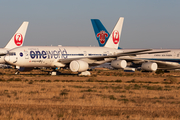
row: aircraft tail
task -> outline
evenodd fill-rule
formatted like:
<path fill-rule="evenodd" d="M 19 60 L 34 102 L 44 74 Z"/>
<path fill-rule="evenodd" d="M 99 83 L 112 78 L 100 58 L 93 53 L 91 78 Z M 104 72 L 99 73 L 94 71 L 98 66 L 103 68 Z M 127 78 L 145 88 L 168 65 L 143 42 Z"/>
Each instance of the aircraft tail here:
<path fill-rule="evenodd" d="M 95 34 L 95 36 L 98 42 L 100 47 L 103 47 L 106 43 L 110 35 L 109 33 L 103 25 L 99 19 L 91 19 L 91 21 Z"/>
<path fill-rule="evenodd" d="M 25 36 L 29 22 L 25 22 L 27 21 L 23 22 L 22 24 L 16 32 L 8 43 L 5 47 L 7 49 L 12 49 L 16 47 L 22 46 L 24 42 Z"/>
<path fill-rule="evenodd" d="M 119 44 L 120 40 L 121 33 L 124 19 L 124 17 L 120 17 L 118 21 L 111 34 L 104 47 L 113 48 L 118 49 Z"/>

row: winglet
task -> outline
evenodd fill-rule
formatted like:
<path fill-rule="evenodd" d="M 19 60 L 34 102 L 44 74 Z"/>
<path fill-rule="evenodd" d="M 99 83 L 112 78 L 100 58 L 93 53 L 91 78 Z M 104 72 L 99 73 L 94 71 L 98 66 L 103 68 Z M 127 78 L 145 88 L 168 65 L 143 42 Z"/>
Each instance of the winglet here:
<path fill-rule="evenodd" d="M 8 43 L 5 47 L 7 49 L 12 49 L 16 47 L 22 46 L 24 42 L 25 36 L 29 22 L 25 22 L 27 21 L 23 22 L 22 24 L 16 32 Z"/>
<path fill-rule="evenodd" d="M 111 34 L 107 42 L 104 47 L 112 48 L 117 49 L 119 45 L 121 33 L 124 19 L 124 17 L 120 17 L 118 21 Z"/>

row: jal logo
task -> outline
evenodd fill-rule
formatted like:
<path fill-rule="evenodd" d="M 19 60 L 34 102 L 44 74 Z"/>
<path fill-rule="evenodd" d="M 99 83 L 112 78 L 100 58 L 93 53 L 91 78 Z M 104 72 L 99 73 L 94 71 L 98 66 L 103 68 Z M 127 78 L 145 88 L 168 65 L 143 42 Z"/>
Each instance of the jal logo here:
<path fill-rule="evenodd" d="M 105 43 L 105 37 L 108 37 L 108 34 L 104 31 L 100 31 L 97 35 L 98 38 L 99 36 L 100 43 L 103 44 Z"/>
<path fill-rule="evenodd" d="M 18 33 L 14 35 L 14 42 L 17 46 L 21 46 L 23 42 L 23 38 L 22 34 Z"/>
<path fill-rule="evenodd" d="M 112 36 L 114 44 L 118 44 L 119 40 L 119 33 L 116 29 L 115 32 L 114 30 Z"/>

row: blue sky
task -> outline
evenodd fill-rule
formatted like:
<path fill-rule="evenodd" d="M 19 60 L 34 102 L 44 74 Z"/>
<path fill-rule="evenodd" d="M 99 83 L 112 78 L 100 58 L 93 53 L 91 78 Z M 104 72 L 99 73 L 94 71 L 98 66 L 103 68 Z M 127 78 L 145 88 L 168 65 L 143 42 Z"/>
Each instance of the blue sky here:
<path fill-rule="evenodd" d="M 69 46 L 98 46 L 91 23 L 90 19 L 95 18 L 100 19 L 109 32 L 111 32 L 119 17 L 125 17 L 124 22 L 120 44 L 120 47 L 125 48 L 180 48 L 180 0 L 174 0 L 130 0 L 5 0 L 0 0 L 0 30 L 1 42 L 0 47 L 4 47 L 21 24 L 24 21 L 29 21 L 29 25 L 26 36 L 24 44 L 26 46 L 31 46 L 35 45 L 44 46 L 52 45 L 54 46 L 58 45 Z"/>

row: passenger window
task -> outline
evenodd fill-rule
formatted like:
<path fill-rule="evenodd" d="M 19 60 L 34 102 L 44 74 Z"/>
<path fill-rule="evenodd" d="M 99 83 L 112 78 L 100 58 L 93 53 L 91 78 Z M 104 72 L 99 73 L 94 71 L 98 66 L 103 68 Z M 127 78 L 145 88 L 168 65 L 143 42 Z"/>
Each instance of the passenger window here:
<path fill-rule="evenodd" d="M 16 53 L 14 52 L 10 52 L 9 55 L 12 56 L 16 56 Z"/>

